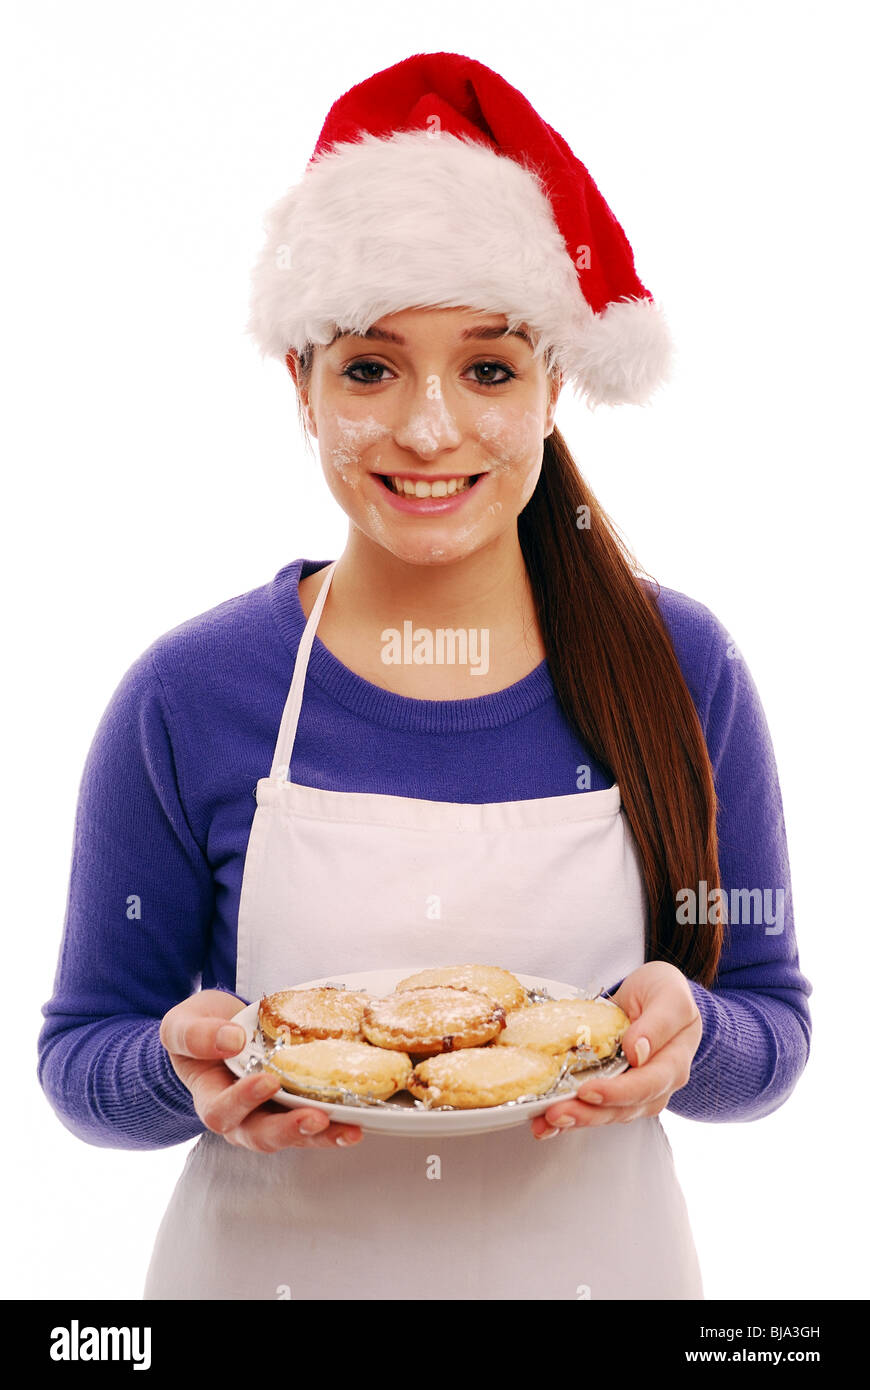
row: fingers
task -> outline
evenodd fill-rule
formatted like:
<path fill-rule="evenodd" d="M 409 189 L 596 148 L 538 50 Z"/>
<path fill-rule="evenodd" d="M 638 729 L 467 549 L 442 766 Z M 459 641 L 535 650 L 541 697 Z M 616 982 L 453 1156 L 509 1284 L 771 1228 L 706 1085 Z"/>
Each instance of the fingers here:
<path fill-rule="evenodd" d="M 663 1093 L 672 1093 L 687 1084 L 695 1051 L 694 1030 L 691 1024 L 659 1049 L 643 1066 L 630 1068 L 617 1076 L 601 1079 L 591 1076 L 578 1087 L 578 1097 L 582 1101 L 584 1093 L 602 1097 L 599 1102 L 589 1102 L 597 1109 L 604 1105 L 613 1106 L 639 1106 L 647 1104 Z"/>
<path fill-rule="evenodd" d="M 245 1031 L 240 1025 L 228 1022 L 243 1006 L 242 1001 L 220 991 L 207 991 L 207 999 L 200 995 L 184 1001 L 169 1011 L 161 1021 L 160 1040 L 168 1052 L 177 1056 L 202 1059 L 216 1059 L 234 1055 L 241 1051 L 245 1043 Z"/>
<path fill-rule="evenodd" d="M 288 1147 L 345 1147 L 362 1141 L 362 1129 L 357 1125 L 331 1124 L 325 1112 L 315 1107 L 288 1109 L 268 1105 L 281 1086 L 276 1074 L 258 1073 L 237 1080 L 223 1064 L 223 1059 L 240 1053 L 247 1037 L 242 1026 L 228 1022 L 245 1006 L 243 1001 L 223 991 L 201 991 L 168 1011 L 161 1022 L 160 1039 L 176 1072 L 191 1092 L 196 1111 L 208 1129 L 223 1136 L 231 1144 L 267 1154 Z"/>
<path fill-rule="evenodd" d="M 576 1101 L 569 1102 L 550 1122 L 548 1112 L 532 1121 L 532 1131 L 535 1138 L 539 1140 L 556 1136 L 571 1129 L 582 1129 L 610 1124 L 627 1124 L 639 1118 L 656 1115 L 665 1109 L 670 1097 L 668 1092 L 663 1092 L 647 1104 L 641 1107 L 593 1105 Z"/>
<path fill-rule="evenodd" d="M 361 1141 L 362 1131 L 358 1125 L 331 1124 L 325 1112 L 315 1107 L 291 1109 L 265 1108 L 267 1103 L 280 1089 L 279 1079 L 275 1074 L 259 1073 L 235 1081 L 222 1065 L 212 1064 L 191 1082 L 191 1088 L 197 1112 L 205 1125 L 234 1145 L 265 1153 L 275 1152 L 286 1147 L 341 1147 Z"/>
<path fill-rule="evenodd" d="M 360 1126 L 331 1123 L 323 1110 L 301 1108 L 291 1110 L 259 1109 L 252 1114 L 239 1126 L 224 1136 L 230 1143 L 262 1153 L 272 1153 L 290 1147 L 334 1148 L 355 1145 L 363 1139 Z"/>
<path fill-rule="evenodd" d="M 205 1125 L 214 1132 L 226 1134 L 239 1126 L 258 1107 L 275 1095 L 280 1088 L 279 1078 L 274 1074 L 259 1072 L 237 1080 L 222 1063 L 205 1065 L 199 1074 L 189 1078 L 187 1083 L 192 1093 L 196 1110 Z"/>
<path fill-rule="evenodd" d="M 585 1128 L 616 1123 L 627 1123 L 639 1117 L 657 1114 L 667 1105 L 671 1093 L 666 1087 L 644 1104 L 594 1103 L 577 1099 L 563 1102 L 533 1120 L 532 1129 L 535 1138 L 540 1139 L 553 1136 L 570 1128 Z"/>
<path fill-rule="evenodd" d="M 606 1078 L 590 1076 L 579 1083 L 576 1098 L 556 1103 L 533 1121 L 533 1132 L 538 1139 L 554 1129 L 624 1122 L 643 1115 L 657 1114 L 666 1106 L 672 1094 L 687 1084 L 697 1043 L 697 1028 L 693 1021 L 657 1051 L 654 1056 L 641 1067 L 633 1067 L 617 1076 Z"/>
<path fill-rule="evenodd" d="M 653 962 L 643 968 L 648 974 L 640 972 L 628 979 L 614 997 L 632 1021 L 622 1038 L 622 1049 L 633 1067 L 641 1067 L 673 1038 L 694 1023 L 701 1029 L 700 1014 L 687 979 L 675 968 L 664 962 Z M 642 1039 L 647 1039 L 648 1048 L 643 1047 Z M 696 1045 L 701 1041 L 699 1031 Z"/>

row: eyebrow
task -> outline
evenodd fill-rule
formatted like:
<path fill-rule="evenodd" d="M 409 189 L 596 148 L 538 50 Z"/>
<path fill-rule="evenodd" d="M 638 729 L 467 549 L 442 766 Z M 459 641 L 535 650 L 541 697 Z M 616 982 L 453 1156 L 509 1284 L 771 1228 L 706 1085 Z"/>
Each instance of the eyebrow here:
<path fill-rule="evenodd" d="M 528 334 L 520 329 L 511 329 L 495 325 L 475 327 L 464 330 L 460 336 L 462 341 L 473 340 L 494 340 L 510 336 L 515 336 L 525 341 L 533 351 L 534 346 Z M 373 326 L 364 333 L 357 333 L 350 331 L 340 331 L 334 336 L 329 345 L 347 336 L 386 341 L 402 346 L 407 346 L 406 340 L 400 335 L 388 330 L 378 328 Z"/>

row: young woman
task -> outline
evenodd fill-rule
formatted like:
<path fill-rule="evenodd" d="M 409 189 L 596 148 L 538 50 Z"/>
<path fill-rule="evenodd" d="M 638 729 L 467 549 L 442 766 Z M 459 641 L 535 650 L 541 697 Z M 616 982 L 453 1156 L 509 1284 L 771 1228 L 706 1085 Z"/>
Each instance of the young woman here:
<path fill-rule="evenodd" d="M 334 105 L 303 181 L 275 208 L 255 281 L 253 328 L 262 347 L 286 360 L 330 490 L 349 520 L 347 547 L 336 562 L 295 559 L 267 585 L 232 599 L 161 637 L 128 671 L 101 723 L 83 776 L 64 946 L 40 1041 L 40 1080 L 63 1122 L 89 1143 L 158 1148 L 197 1136 L 156 1240 L 146 1298 L 445 1299 L 700 1299 L 703 1283 L 661 1110 L 709 1121 L 751 1120 L 774 1111 L 792 1091 L 809 1055 L 809 986 L 798 965 L 780 792 L 769 735 L 754 683 L 724 627 L 701 603 L 639 577 L 553 423 L 566 380 L 594 402 L 644 401 L 664 375 L 668 345 L 661 315 L 636 277 L 625 237 L 584 168 L 518 92 L 483 66 L 456 54 L 419 55 L 360 84 Z M 222 1060 L 240 1051 L 239 1004 L 306 980 L 365 970 L 478 962 L 610 992 L 632 1021 L 623 1041 L 629 1071 L 585 1082 L 527 1126 L 468 1137 L 395 1139 L 274 1103 L 276 1076 L 233 1077 Z M 468 661 L 421 660 L 418 638 L 447 628 L 466 634 Z M 410 632 L 418 659 L 396 662 L 391 634 Z"/>

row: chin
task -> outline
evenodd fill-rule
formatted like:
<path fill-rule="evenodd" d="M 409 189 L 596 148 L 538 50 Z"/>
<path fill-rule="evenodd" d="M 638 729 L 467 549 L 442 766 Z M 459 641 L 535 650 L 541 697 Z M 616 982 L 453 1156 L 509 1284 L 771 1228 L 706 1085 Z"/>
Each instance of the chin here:
<path fill-rule="evenodd" d="M 477 552 L 485 549 L 499 538 L 500 532 L 489 533 L 478 527 L 471 527 L 471 533 L 453 537 L 447 535 L 411 538 L 392 537 L 382 540 L 369 537 L 404 563 L 425 567 L 444 567 L 464 561 Z"/>

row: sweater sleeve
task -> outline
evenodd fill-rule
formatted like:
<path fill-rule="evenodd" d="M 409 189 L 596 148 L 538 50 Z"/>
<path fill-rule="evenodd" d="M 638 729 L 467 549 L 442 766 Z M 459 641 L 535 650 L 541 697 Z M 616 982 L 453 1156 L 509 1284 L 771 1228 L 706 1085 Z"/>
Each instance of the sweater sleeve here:
<path fill-rule="evenodd" d="M 101 719 L 87 757 L 79 789 L 65 922 L 52 997 L 43 1007 L 44 1022 L 38 1038 L 38 1079 L 49 1101 L 64 1126 L 85 1142 L 107 1148 L 152 1149 L 184 1142 L 205 1131 L 190 1094 L 176 1074 L 158 1036 L 164 1012 L 198 989 L 213 906 L 213 880 L 206 859 L 187 822 L 179 784 L 179 766 L 172 740 L 170 711 L 150 648 L 126 673 Z"/>
<path fill-rule="evenodd" d="M 747 1121 L 760 1118 L 779 1108 L 793 1090 L 808 1060 L 811 1030 L 808 1000 L 812 986 L 801 972 L 794 928 L 789 860 L 780 787 L 770 734 L 759 696 L 747 666 L 722 624 L 710 613 L 714 626 L 705 691 L 710 692 L 704 727 L 716 785 L 720 872 L 725 908 L 722 913 L 725 941 L 712 989 L 689 981 L 703 1022 L 703 1036 L 693 1062 L 689 1083 L 673 1095 L 667 1109 L 688 1118 L 717 1122 Z M 698 922 L 702 923 L 706 885 L 698 885 Z"/>

